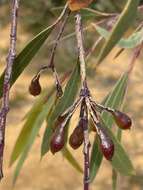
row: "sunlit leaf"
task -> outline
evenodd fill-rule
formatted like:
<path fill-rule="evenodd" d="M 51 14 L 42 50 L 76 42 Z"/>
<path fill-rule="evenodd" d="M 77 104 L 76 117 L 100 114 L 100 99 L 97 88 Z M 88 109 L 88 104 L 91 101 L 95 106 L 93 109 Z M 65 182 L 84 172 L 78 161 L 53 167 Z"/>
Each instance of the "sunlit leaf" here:
<path fill-rule="evenodd" d="M 113 28 L 112 31 L 104 45 L 102 49 L 98 59 L 98 63 L 102 61 L 109 53 L 118 42 L 121 38 L 123 35 L 128 29 L 132 24 L 136 17 L 137 9 L 139 2 L 139 0 L 128 0 L 127 4 L 126 4 L 124 9 L 119 18 L 117 22 Z"/>
<path fill-rule="evenodd" d="M 47 92 L 43 92 L 39 98 L 37 99 L 32 107 L 28 112 L 24 118 L 26 120 L 19 135 L 17 139 L 10 158 L 10 166 L 12 165 L 23 151 L 27 141 L 28 140 L 33 127 L 34 127 L 34 123 L 38 116 L 41 111 L 42 111 L 43 105 L 48 99 L 49 97 L 53 95 L 54 91 L 54 89 L 50 89 L 48 95 Z"/>
<path fill-rule="evenodd" d="M 26 159 L 29 152 L 36 138 L 41 127 L 43 122 L 46 118 L 50 111 L 54 103 L 55 99 L 54 95 L 53 97 L 52 95 L 47 102 L 48 103 L 46 103 L 42 106 L 42 110 L 41 111 L 38 115 L 36 119 L 34 120 L 32 124 L 33 126 L 31 132 L 27 141 L 24 148 L 23 152 L 21 154 L 15 169 L 13 182 L 15 183 L 18 176 L 25 160 Z"/>
<path fill-rule="evenodd" d="M 139 31 L 134 33 L 126 39 L 121 39 L 117 44 L 118 46 L 122 48 L 126 48 L 130 49 L 135 47 L 142 43 L 143 41 L 143 31 L 142 29 Z M 99 26 L 95 25 L 97 31 L 100 35 L 106 39 L 109 37 L 110 33 L 110 32 L 103 28 Z"/>
<path fill-rule="evenodd" d="M 127 154 L 118 140 L 113 133 L 109 127 L 106 127 L 104 121 L 102 121 L 102 125 L 104 125 L 109 135 L 113 141 L 115 148 L 114 156 L 113 157 L 111 163 L 114 168 L 120 173 L 124 175 L 133 175 L 134 173 L 134 169 L 130 159 L 129 158 L 128 154 Z"/>

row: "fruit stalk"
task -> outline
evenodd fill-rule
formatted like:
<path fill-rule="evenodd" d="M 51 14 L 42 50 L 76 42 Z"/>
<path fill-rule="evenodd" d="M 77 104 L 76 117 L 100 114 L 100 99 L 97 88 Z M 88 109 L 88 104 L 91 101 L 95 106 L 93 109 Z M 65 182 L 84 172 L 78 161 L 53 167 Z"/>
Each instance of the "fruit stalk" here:
<path fill-rule="evenodd" d="M 3 87 L 2 105 L 0 113 L 0 180 L 2 179 L 3 175 L 3 168 L 2 170 L 3 162 L 3 155 L 5 136 L 5 131 L 6 119 L 9 109 L 9 98 L 10 86 L 10 82 L 12 74 L 12 70 L 14 61 L 16 54 L 16 46 L 17 28 L 18 13 L 19 5 L 19 0 L 12 0 L 12 7 L 11 20 L 11 24 L 10 41 L 9 50 L 7 58 L 7 63 L 5 71 Z"/>

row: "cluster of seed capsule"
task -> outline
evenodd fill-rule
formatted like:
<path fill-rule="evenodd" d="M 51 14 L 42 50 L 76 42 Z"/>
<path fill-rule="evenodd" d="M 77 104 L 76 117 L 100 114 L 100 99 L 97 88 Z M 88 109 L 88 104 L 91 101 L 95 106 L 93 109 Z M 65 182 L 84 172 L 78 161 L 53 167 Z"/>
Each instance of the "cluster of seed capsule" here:
<path fill-rule="evenodd" d="M 74 149 L 77 149 L 83 144 L 84 140 L 84 132 L 87 128 L 89 133 L 88 123 L 90 115 L 90 117 L 93 123 L 93 131 L 95 131 L 98 136 L 100 140 L 100 148 L 104 156 L 107 160 L 111 160 L 114 154 L 114 144 L 110 136 L 101 121 L 101 114 L 104 110 L 105 111 L 111 114 L 113 117 L 118 127 L 124 130 L 129 129 L 130 129 L 132 123 L 130 117 L 124 113 L 117 110 L 106 107 L 97 103 L 93 100 L 87 87 L 84 89 L 82 89 L 79 97 L 74 103 L 71 107 L 70 107 L 62 114 L 58 117 L 55 123 L 55 127 L 53 129 L 53 133 L 51 137 L 50 146 L 51 152 L 54 154 L 59 151 L 62 150 L 65 145 L 67 137 L 67 132 L 66 127 L 74 113 L 80 105 L 80 113 L 78 123 L 69 138 L 69 142 L 70 146 Z M 39 81 L 39 77 L 34 77 L 31 82 L 29 89 L 30 94 L 34 95 L 35 96 L 39 95 L 41 91 L 41 87 Z"/>

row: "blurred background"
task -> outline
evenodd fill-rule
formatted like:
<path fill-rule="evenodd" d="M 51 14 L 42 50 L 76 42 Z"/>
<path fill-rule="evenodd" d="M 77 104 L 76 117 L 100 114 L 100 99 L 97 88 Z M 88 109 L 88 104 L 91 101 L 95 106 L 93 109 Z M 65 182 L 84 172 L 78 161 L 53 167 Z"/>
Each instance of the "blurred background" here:
<path fill-rule="evenodd" d="M 62 155 L 59 153 L 53 156 L 49 152 L 40 162 L 40 153 L 41 137 L 45 128 L 41 128 L 41 130 L 32 149 L 14 188 L 16 190 L 74 190 L 82 190 L 82 175 L 77 172 L 67 161 L 63 159 Z M 127 96 L 125 103 L 125 111 L 133 118 L 133 127 L 131 131 L 125 131 L 123 134 L 123 144 L 131 159 L 136 170 L 136 174 L 131 177 L 119 176 L 118 187 L 119 190 L 143 190 L 143 141 L 142 143 L 143 135 L 143 76 L 142 69 L 143 71 L 142 54 L 140 58 L 137 62 L 131 76 Z M 14 168 L 15 167 L 9 168 L 9 160 L 14 144 L 23 124 L 23 117 L 31 107 L 35 99 L 28 94 L 28 86 L 33 76 L 41 66 L 46 64 L 48 60 L 52 41 L 57 33 L 55 32 L 40 50 L 29 66 L 25 70 L 15 84 L 11 91 L 11 107 L 8 119 L 6 133 L 6 146 L 4 158 L 4 163 L 5 177 L 0 184 L 0 189 L 4 190 L 8 190 L 12 189 L 12 179 Z M 43 29 L 48 26 L 56 19 L 63 7 L 64 1 L 54 0 L 26 0 L 20 1 L 21 5 L 19 11 L 20 15 L 18 29 L 17 49 L 18 53 L 27 43 L 35 35 Z M 116 47 L 101 65 L 95 73 L 95 61 L 99 50 L 93 53 L 88 62 L 88 82 L 91 89 L 92 95 L 98 102 L 102 101 L 103 99 L 112 88 L 121 75 L 128 67 L 130 61 L 131 51 L 124 51 L 115 61 L 113 58 L 118 49 Z M 5 61 L 8 50 L 9 42 L 10 16 L 10 2 L 6 0 L 0 0 L 0 75 L 2 72 L 6 63 Z M 56 63 L 57 69 L 60 75 L 66 71 L 71 70 L 74 66 L 76 62 L 76 51 L 75 49 L 76 41 L 74 36 L 61 42 L 56 55 Z M 91 190 L 95 189 L 100 190 L 111 189 L 111 164 L 104 160 L 97 176 L 97 177 L 91 186 Z M 97 0 L 96 9 L 107 12 L 119 12 L 126 1 L 122 0 L 117 1 L 113 0 Z M 90 48 L 98 36 L 96 32 L 91 28 L 84 32 L 86 49 Z M 42 78 L 42 83 L 45 88 L 50 88 L 53 84 L 53 82 L 51 74 L 45 74 Z M 83 13 L 84 23 L 84 28 L 91 22 L 95 22 L 95 14 Z M 69 21 L 64 35 L 74 33 L 74 16 Z M 82 166 L 82 148 L 74 152 L 72 152 Z M 75 126 L 74 122 L 78 116 L 73 117 L 73 126 Z"/>

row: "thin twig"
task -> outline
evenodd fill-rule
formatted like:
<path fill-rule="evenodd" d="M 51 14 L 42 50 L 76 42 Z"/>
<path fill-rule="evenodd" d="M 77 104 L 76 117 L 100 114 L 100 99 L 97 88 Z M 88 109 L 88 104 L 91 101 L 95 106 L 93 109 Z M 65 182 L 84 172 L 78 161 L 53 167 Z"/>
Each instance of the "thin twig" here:
<path fill-rule="evenodd" d="M 61 97 L 63 93 L 59 78 L 56 70 L 54 62 L 55 54 L 57 48 L 61 37 L 65 28 L 65 26 L 69 17 L 69 16 L 71 12 L 68 8 L 68 11 L 66 15 L 65 16 L 64 20 L 61 25 L 60 30 L 57 37 L 54 45 L 52 49 L 51 55 L 48 67 L 49 68 L 52 70 L 55 81 L 57 92 L 57 96 L 60 97 Z"/>
<path fill-rule="evenodd" d="M 78 49 L 79 58 L 80 62 L 80 72 L 82 84 L 82 88 L 84 89 L 86 82 L 86 71 L 85 56 L 85 52 L 83 46 L 83 40 L 82 31 L 83 33 L 82 28 L 81 16 L 78 12 L 75 17 L 76 19 L 76 34 Z"/>
<path fill-rule="evenodd" d="M 48 65 L 41 67 L 37 74 L 36 73 L 36 78 L 39 77 L 40 74 L 46 70 L 50 69 L 52 70 L 55 81 L 57 92 L 57 97 L 61 97 L 63 94 L 62 88 L 59 78 L 58 74 L 56 70 L 54 60 L 56 51 L 61 37 L 65 28 L 65 26 L 69 17 L 69 16 L 71 12 L 67 7 L 67 4 L 61 14 L 57 20 L 53 25 L 54 26 L 55 26 L 60 22 L 64 15 L 64 19 L 61 24 L 60 29 L 58 33 L 57 37 L 51 51 L 51 54 L 50 59 Z"/>
<path fill-rule="evenodd" d="M 52 27 L 56 26 L 61 20 L 65 14 L 68 8 L 68 4 L 67 2 L 63 10 L 60 15 L 57 19 L 51 26 Z"/>
<path fill-rule="evenodd" d="M 3 175 L 3 154 L 4 148 L 5 134 L 5 130 L 6 120 L 7 114 L 9 110 L 9 99 L 10 83 L 10 79 L 11 79 L 13 63 L 16 55 L 16 46 L 17 28 L 18 12 L 19 4 L 19 0 L 13 0 L 12 3 L 12 8 L 11 25 L 10 41 L 9 52 L 7 58 L 7 63 L 5 71 L 4 81 L 3 86 L 3 94 L 2 105 L 0 115 L 0 179 L 2 179 Z"/>
<path fill-rule="evenodd" d="M 52 70 L 54 67 L 54 59 L 56 50 L 59 43 L 59 41 L 62 35 L 65 28 L 65 26 L 69 17 L 71 11 L 69 9 L 68 12 L 64 19 L 64 21 L 62 23 L 59 31 L 56 39 L 55 42 L 54 46 L 53 46 L 51 55 L 49 63 L 49 66 Z"/>

